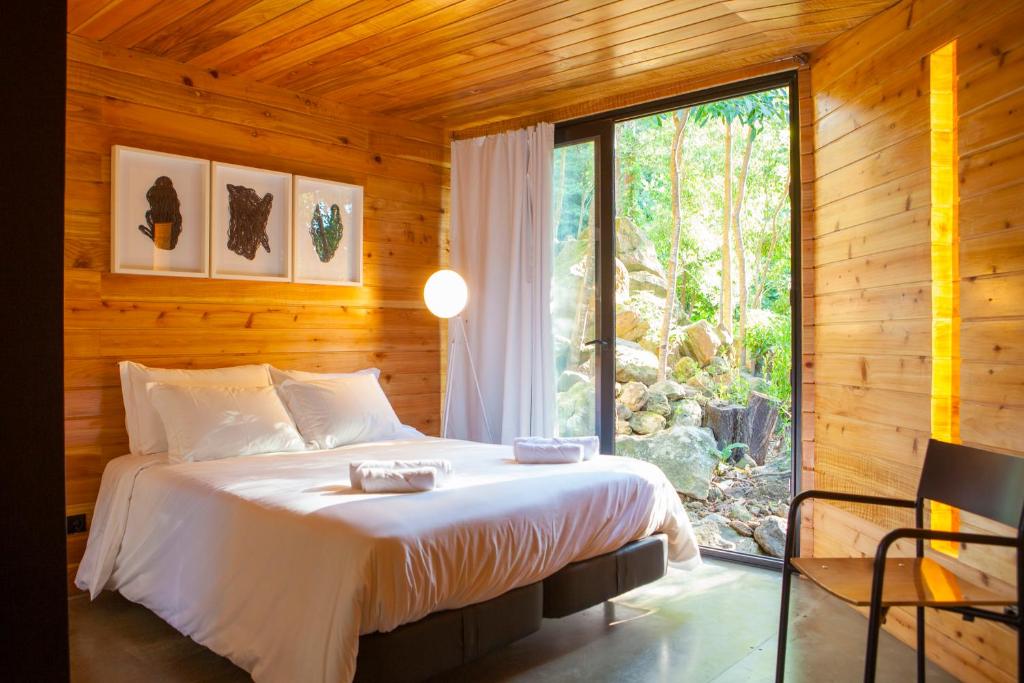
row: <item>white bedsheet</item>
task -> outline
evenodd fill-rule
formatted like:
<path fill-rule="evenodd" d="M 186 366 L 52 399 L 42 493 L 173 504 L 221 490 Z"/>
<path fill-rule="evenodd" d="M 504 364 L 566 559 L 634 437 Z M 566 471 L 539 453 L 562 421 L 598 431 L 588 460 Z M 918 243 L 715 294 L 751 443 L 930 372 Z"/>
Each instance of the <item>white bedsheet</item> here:
<path fill-rule="evenodd" d="M 112 461 L 105 472 L 86 552 L 75 583 L 95 596 L 104 586 L 150 608 L 174 627 L 250 672 L 256 681 L 347 681 L 353 677 L 359 634 L 390 630 L 436 611 L 477 603 L 550 575 L 568 563 L 609 552 L 631 541 L 660 531 L 668 534 L 670 559 L 693 567 L 700 562 L 697 543 L 679 498 L 663 474 L 653 465 L 629 458 L 606 456 L 571 465 L 517 465 L 512 459 L 511 448 L 440 439 L 423 439 L 355 445 L 329 451 L 242 457 L 207 462 L 167 464 L 151 457 L 125 456 Z M 348 460 L 449 458 L 455 471 L 442 488 L 427 493 L 369 495 L 349 487 Z"/>

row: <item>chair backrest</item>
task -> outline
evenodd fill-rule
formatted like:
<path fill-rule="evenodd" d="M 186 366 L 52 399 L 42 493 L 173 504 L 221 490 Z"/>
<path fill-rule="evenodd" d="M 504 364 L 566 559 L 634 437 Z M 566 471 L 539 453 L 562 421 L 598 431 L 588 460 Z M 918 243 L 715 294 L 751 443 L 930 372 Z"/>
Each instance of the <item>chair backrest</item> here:
<path fill-rule="evenodd" d="M 1024 457 L 1001 454 L 970 447 L 933 440 L 929 441 L 918 490 L 919 498 L 935 500 L 1016 528 L 1020 530 L 1024 513 Z"/>

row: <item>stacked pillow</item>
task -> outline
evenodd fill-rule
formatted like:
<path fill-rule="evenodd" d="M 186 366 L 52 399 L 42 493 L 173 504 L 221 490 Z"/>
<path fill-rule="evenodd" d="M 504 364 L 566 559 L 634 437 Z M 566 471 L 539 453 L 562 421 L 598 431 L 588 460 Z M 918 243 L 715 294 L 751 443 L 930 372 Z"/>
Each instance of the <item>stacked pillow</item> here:
<path fill-rule="evenodd" d="M 400 422 L 378 382 L 380 371 L 374 368 L 351 373 L 316 373 L 280 370 L 268 365 L 252 365 L 206 370 L 154 369 L 126 360 L 119 364 L 131 453 L 139 455 L 167 452 L 170 461 L 198 461 L 253 454 L 332 448 L 362 442 L 423 435 Z"/>

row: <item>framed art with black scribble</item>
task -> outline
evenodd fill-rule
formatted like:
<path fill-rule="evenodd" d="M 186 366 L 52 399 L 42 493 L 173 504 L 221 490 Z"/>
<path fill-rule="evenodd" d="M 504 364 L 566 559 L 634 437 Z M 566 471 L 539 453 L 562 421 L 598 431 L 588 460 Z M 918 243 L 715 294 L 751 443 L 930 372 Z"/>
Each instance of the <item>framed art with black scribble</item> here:
<path fill-rule="evenodd" d="M 355 185 L 295 175 L 293 193 L 292 247 L 293 251 L 293 281 L 297 283 L 358 286 L 362 283 L 363 187 Z"/>
<path fill-rule="evenodd" d="M 211 251 L 211 273 L 214 278 L 280 281 L 289 281 L 291 277 L 291 232 L 290 228 L 292 179 L 291 174 L 217 162 L 213 162 L 211 188 L 212 204 Z"/>
<path fill-rule="evenodd" d="M 115 145 L 111 154 L 111 270 L 116 273 L 202 277 L 209 277 L 210 183 L 210 164 L 207 160 Z"/>

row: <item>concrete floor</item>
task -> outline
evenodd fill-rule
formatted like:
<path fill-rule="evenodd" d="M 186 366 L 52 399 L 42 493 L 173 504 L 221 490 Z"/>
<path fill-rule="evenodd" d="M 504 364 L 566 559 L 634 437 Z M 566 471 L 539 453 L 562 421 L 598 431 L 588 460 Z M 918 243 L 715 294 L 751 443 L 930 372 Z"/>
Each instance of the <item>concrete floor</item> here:
<path fill-rule="evenodd" d="M 560 620 L 547 620 L 539 632 L 442 677 L 438 681 L 511 681 L 536 683 L 548 681 L 629 682 L 742 683 L 773 680 L 779 600 L 780 576 L 777 572 L 710 560 L 693 573 L 671 569 L 667 577 L 600 606 Z M 72 679 L 75 683 L 141 681 L 222 683 L 249 680 L 247 675 L 229 662 L 182 636 L 147 610 L 108 592 L 92 603 L 82 596 L 70 600 Z M 866 619 L 804 580 L 795 585 L 786 680 L 820 682 L 861 681 Z M 879 682 L 914 680 L 914 651 L 883 633 L 879 662 Z M 930 664 L 927 680 L 935 682 L 956 680 Z"/>

